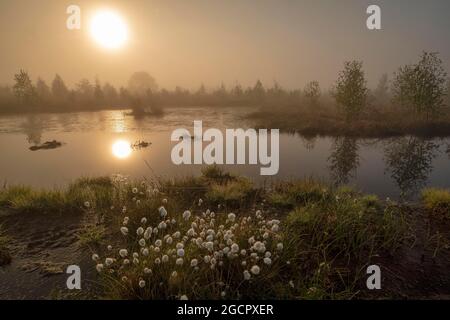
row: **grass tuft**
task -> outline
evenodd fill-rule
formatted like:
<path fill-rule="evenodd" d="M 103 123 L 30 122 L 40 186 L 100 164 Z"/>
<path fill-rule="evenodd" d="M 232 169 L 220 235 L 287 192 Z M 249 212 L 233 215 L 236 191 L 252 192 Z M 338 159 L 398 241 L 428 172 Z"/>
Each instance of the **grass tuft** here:
<path fill-rule="evenodd" d="M 433 188 L 427 188 L 422 191 L 422 200 L 424 204 L 425 208 L 433 212 L 445 215 L 448 218 L 450 218 L 450 191 L 448 190 Z"/>

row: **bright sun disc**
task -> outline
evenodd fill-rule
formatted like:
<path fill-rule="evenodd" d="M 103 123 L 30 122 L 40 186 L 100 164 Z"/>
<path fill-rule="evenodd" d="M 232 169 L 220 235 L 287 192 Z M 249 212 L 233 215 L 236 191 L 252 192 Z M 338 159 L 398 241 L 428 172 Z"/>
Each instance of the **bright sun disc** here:
<path fill-rule="evenodd" d="M 127 27 L 125 23 L 121 17 L 116 13 L 112 11 L 101 11 L 94 15 L 91 22 L 90 29 L 91 34 L 95 41 L 102 46 L 109 49 L 116 49 L 122 47 L 125 43 L 128 37 L 128 32 Z"/>
<path fill-rule="evenodd" d="M 126 158 L 130 155 L 132 151 L 130 143 L 124 140 L 119 140 L 115 142 L 112 147 L 112 154 L 118 158 L 122 159 Z"/>

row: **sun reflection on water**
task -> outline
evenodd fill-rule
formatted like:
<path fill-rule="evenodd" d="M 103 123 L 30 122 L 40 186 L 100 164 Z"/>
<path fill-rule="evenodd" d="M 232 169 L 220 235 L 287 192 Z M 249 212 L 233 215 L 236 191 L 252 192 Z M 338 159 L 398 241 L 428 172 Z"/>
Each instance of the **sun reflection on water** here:
<path fill-rule="evenodd" d="M 125 140 L 118 140 L 113 143 L 112 148 L 112 152 L 114 156 L 120 159 L 124 159 L 129 157 L 131 154 L 132 150 L 130 142 Z"/>
<path fill-rule="evenodd" d="M 122 133 L 128 130 L 125 122 L 125 118 L 123 112 L 115 111 L 113 111 L 112 113 L 111 111 L 112 129 L 113 131 L 117 133 Z"/>

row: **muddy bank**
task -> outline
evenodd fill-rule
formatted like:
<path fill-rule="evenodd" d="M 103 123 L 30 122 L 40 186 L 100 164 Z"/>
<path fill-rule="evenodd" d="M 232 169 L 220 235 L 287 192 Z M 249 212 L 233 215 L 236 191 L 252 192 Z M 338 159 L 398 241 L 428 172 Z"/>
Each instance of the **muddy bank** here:
<path fill-rule="evenodd" d="M 88 251 L 84 248 L 80 247 L 78 234 L 89 221 L 85 216 L 57 215 L 52 216 L 35 214 L 20 214 L 4 211 L 0 215 L 0 224 L 8 238 L 7 248 L 12 258 L 10 263 L 0 267 L 0 299 L 45 299 L 69 297 L 71 293 L 66 288 L 66 267 L 75 264 L 81 266 L 83 291 L 89 291 L 90 281 L 94 279 Z"/>

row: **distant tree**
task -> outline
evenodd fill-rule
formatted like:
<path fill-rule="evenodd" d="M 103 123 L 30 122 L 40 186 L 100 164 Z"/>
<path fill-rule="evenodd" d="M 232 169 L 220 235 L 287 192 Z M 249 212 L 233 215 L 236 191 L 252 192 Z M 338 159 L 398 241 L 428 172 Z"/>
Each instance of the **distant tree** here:
<path fill-rule="evenodd" d="M 37 95 L 40 100 L 47 100 L 50 98 L 51 94 L 50 88 L 49 87 L 43 79 L 39 77 L 36 82 L 36 91 Z"/>
<path fill-rule="evenodd" d="M 131 96 L 129 92 L 126 88 L 122 87 L 119 90 L 119 97 L 122 103 L 129 103 L 130 101 Z"/>
<path fill-rule="evenodd" d="M 235 97 L 242 97 L 244 93 L 244 92 L 241 85 L 240 84 L 236 84 L 234 88 L 231 90 L 231 94 Z"/>
<path fill-rule="evenodd" d="M 376 88 L 374 92 L 373 91 L 376 100 L 381 104 L 385 104 L 388 99 L 389 93 L 389 79 L 387 74 L 383 74 L 380 79 Z"/>
<path fill-rule="evenodd" d="M 420 115 L 425 115 L 426 119 L 439 114 L 440 111 L 444 104 L 444 99 L 446 92 L 446 86 L 447 74 L 442 65 L 442 60 L 438 57 L 438 53 L 433 53 L 423 52 L 418 63 L 404 66 L 400 68 L 394 77 L 393 86 L 392 90 L 394 94 L 394 99 L 403 106 L 411 109 L 416 113 Z"/>
<path fill-rule="evenodd" d="M 266 92 L 264 87 L 261 81 L 259 80 L 258 79 L 255 85 L 251 90 L 251 93 L 252 97 L 256 103 L 262 103 L 263 99 L 264 100 Z"/>
<path fill-rule="evenodd" d="M 282 98 L 285 94 L 285 92 L 282 87 L 281 87 L 277 81 L 274 81 L 274 83 L 272 87 L 267 90 L 267 95 L 268 97 L 273 99 L 273 100 L 277 101 Z"/>
<path fill-rule="evenodd" d="M 367 103 L 368 90 L 364 72 L 362 68 L 363 66 L 362 62 L 356 61 L 351 61 L 349 62 L 345 62 L 343 70 L 339 74 L 337 82 L 336 82 L 333 94 L 336 101 L 343 111 L 347 121 L 350 121 L 358 118 L 365 107 Z"/>
<path fill-rule="evenodd" d="M 222 104 L 226 103 L 227 97 L 228 97 L 228 93 L 225 86 L 223 82 L 222 82 L 220 87 L 216 90 L 213 93 L 213 94 L 217 99 L 220 104 Z"/>
<path fill-rule="evenodd" d="M 144 96 L 147 92 L 148 89 L 150 89 L 154 92 L 156 92 L 158 88 L 157 84 L 155 79 L 146 72 L 137 72 L 133 73 L 128 82 L 128 89 L 131 94 L 135 95 Z"/>
<path fill-rule="evenodd" d="M 308 83 L 307 83 L 304 89 L 304 94 L 306 98 L 310 101 L 312 105 L 317 105 L 320 97 L 321 95 L 321 91 L 320 86 L 318 81 L 312 81 Z"/>
<path fill-rule="evenodd" d="M 54 97 L 58 99 L 64 99 L 68 97 L 69 91 L 62 78 L 57 74 L 56 74 L 54 79 L 52 83 L 52 88 L 51 90 Z"/>
<path fill-rule="evenodd" d="M 18 74 L 15 74 L 15 83 L 13 87 L 14 94 L 18 98 L 21 103 L 29 103 L 33 102 L 36 97 L 36 91 L 29 76 L 27 72 L 21 69 Z"/>
<path fill-rule="evenodd" d="M 206 94 L 206 89 L 203 83 L 201 85 L 195 94 L 198 96 L 205 96 Z"/>
<path fill-rule="evenodd" d="M 102 89 L 101 84 L 98 78 L 95 79 L 94 92 L 94 97 L 97 102 L 98 103 L 102 103 L 104 100 L 104 94 Z"/>
<path fill-rule="evenodd" d="M 94 88 L 92 84 L 87 79 L 83 79 L 78 82 L 76 86 L 77 90 L 76 90 L 78 97 L 85 101 L 90 100 L 94 97 Z"/>
<path fill-rule="evenodd" d="M 118 95 L 117 91 L 115 87 L 108 83 L 105 83 L 102 89 L 105 100 L 107 100 L 109 103 L 116 102 Z"/>

